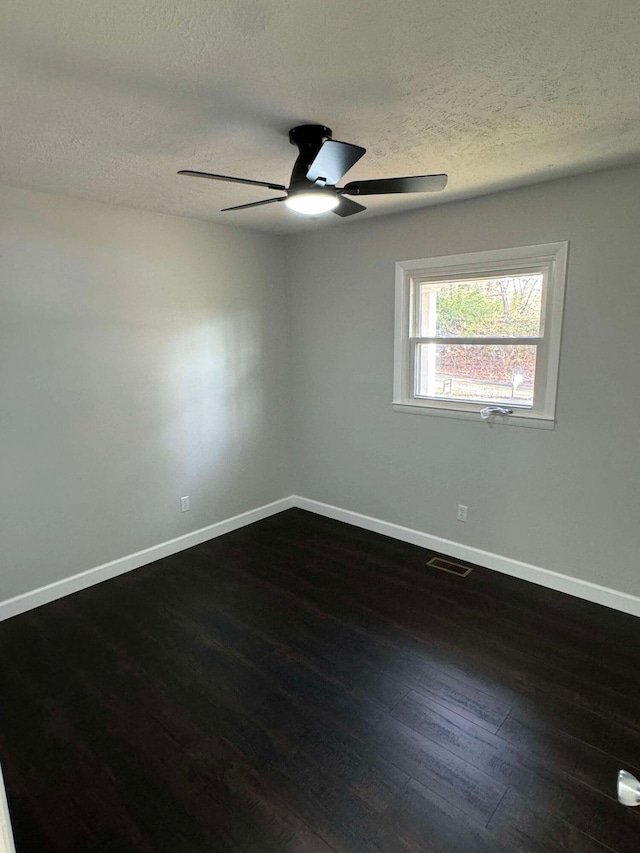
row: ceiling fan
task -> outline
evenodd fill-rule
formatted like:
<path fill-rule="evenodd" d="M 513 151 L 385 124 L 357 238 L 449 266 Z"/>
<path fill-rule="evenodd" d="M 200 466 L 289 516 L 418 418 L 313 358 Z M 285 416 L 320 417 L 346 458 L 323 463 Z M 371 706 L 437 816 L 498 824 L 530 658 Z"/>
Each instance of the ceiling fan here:
<path fill-rule="evenodd" d="M 284 201 L 289 208 L 297 212 L 309 215 L 332 211 L 343 218 L 366 210 L 364 206 L 346 196 L 355 196 L 442 191 L 447 183 L 447 174 L 442 174 L 391 178 L 350 182 L 343 187 L 335 186 L 366 152 L 364 147 L 331 139 L 332 131 L 328 127 L 308 124 L 295 127 L 289 131 L 289 142 L 298 147 L 299 153 L 292 172 L 289 187 L 273 183 L 182 169 L 178 174 L 201 178 L 259 186 L 287 193 L 282 196 L 226 208 L 222 212 L 245 209 Z"/>

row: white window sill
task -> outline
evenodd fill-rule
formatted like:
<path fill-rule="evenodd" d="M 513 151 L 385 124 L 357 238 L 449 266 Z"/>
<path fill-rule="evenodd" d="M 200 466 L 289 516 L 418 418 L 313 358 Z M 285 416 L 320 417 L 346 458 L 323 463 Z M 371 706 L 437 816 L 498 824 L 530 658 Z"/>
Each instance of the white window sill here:
<path fill-rule="evenodd" d="M 475 421 L 492 425 L 496 424 L 500 425 L 552 430 L 555 428 L 555 419 L 538 416 L 533 416 L 523 411 L 514 410 L 514 414 L 505 416 L 499 415 L 493 415 L 485 421 L 481 418 L 479 410 L 473 410 L 440 406 L 429 406 L 418 403 L 400 402 L 392 403 L 393 411 L 398 413 L 415 414 Z"/>

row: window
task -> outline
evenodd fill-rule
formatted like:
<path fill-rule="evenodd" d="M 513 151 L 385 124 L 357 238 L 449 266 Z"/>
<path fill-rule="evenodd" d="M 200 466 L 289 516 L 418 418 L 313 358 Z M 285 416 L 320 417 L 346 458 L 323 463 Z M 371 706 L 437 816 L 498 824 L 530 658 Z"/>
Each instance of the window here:
<path fill-rule="evenodd" d="M 396 263 L 396 310 L 394 410 L 467 418 L 480 418 L 481 414 L 499 422 L 552 428 L 555 417 L 556 393 L 568 244 L 564 242 Z"/>

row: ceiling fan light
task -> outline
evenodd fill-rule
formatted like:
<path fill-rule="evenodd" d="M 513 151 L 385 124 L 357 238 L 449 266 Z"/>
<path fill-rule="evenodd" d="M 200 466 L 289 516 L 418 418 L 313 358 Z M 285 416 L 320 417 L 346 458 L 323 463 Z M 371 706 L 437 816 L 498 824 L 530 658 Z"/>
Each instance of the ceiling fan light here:
<path fill-rule="evenodd" d="M 296 212 L 307 215 L 312 215 L 327 212 L 335 209 L 339 205 L 339 200 L 338 196 L 330 192 L 316 191 L 303 191 L 290 194 L 285 202 L 287 207 Z"/>

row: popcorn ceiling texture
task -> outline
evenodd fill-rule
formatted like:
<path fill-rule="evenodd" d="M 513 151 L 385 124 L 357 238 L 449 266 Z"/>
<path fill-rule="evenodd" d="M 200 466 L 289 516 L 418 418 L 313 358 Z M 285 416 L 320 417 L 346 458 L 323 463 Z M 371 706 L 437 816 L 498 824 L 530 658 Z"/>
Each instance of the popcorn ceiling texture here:
<path fill-rule="evenodd" d="M 451 185 L 441 195 L 370 199 L 363 218 L 640 160 L 640 6 L 636 0 L 484 0 L 214 0 L 4 0 L 0 48 L 0 183 L 284 233 L 346 223 L 331 214 L 309 221 L 279 206 L 221 215 L 220 207 L 271 197 L 269 190 L 179 178 L 175 171 L 188 168 L 287 183 L 297 150 L 288 144 L 287 129 L 301 122 L 316 122 L 332 126 L 336 138 L 364 145 L 369 153 L 349 174 L 350 179 L 448 171 Z"/>

